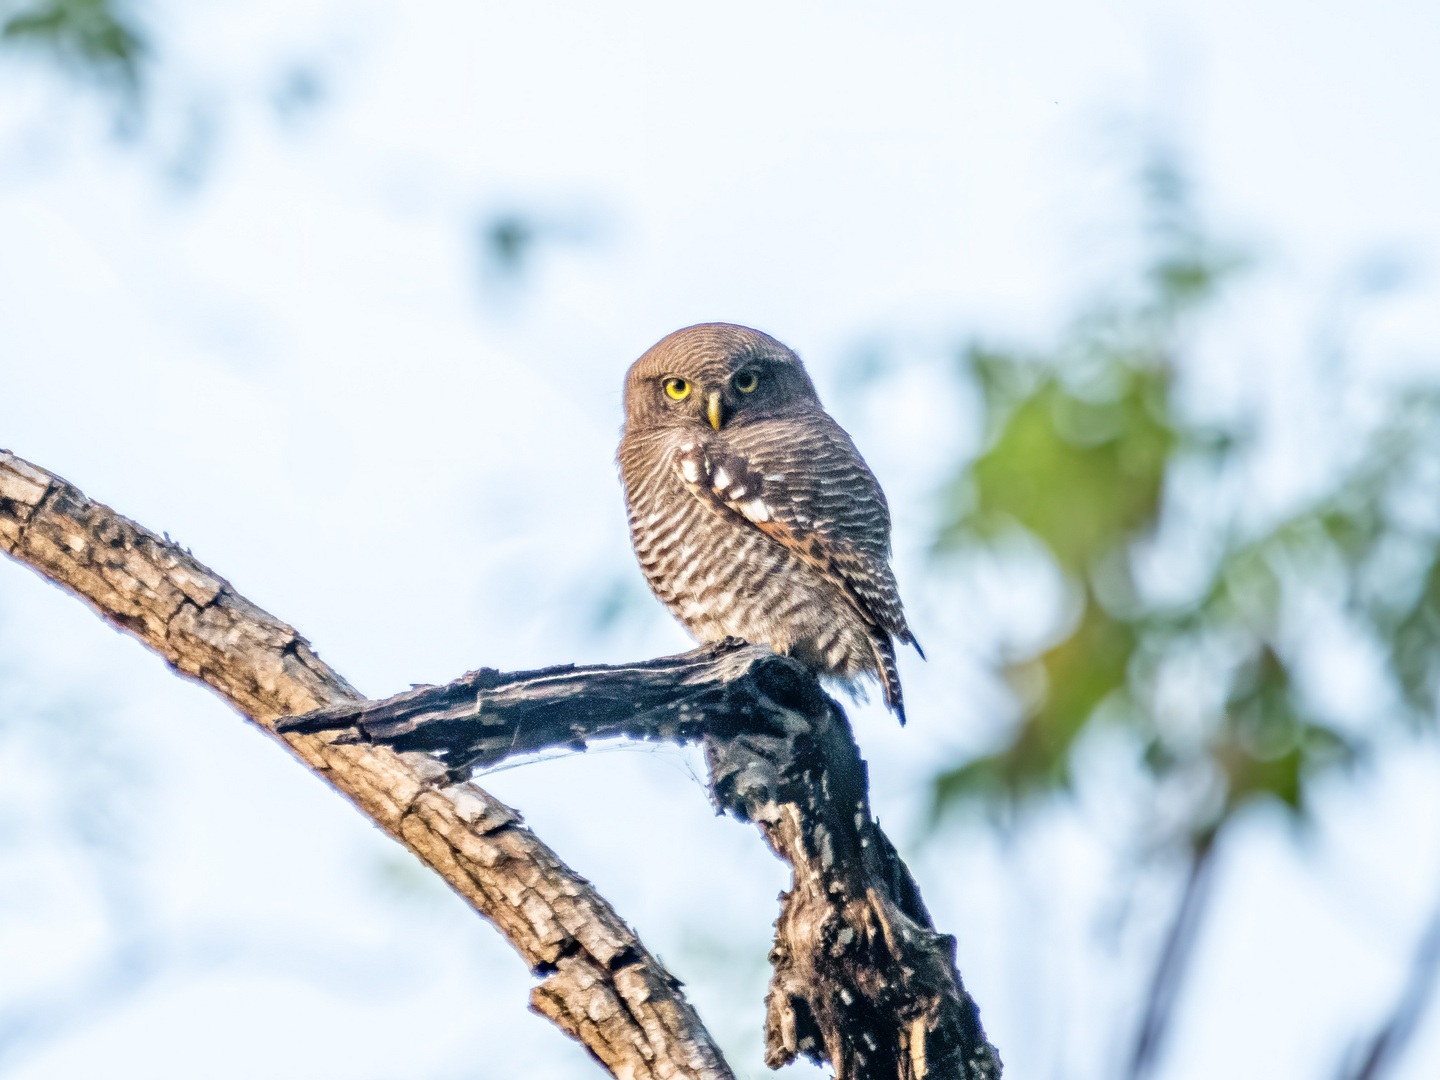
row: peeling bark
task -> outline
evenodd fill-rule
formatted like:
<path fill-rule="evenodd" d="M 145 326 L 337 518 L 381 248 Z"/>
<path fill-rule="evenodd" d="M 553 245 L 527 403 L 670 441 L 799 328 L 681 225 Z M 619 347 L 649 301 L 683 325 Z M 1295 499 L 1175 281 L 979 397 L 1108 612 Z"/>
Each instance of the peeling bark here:
<path fill-rule="evenodd" d="M 774 970 L 767 1002 L 767 1064 L 776 1069 L 801 1054 L 832 1065 L 843 1080 L 918 1080 L 925 1077 L 998 1078 L 1001 1064 L 955 967 L 955 939 L 936 932 L 912 876 L 869 812 L 867 772 L 843 712 L 802 666 L 765 648 L 731 641 L 678 656 L 619 666 L 563 667 L 509 674 L 483 668 L 442 687 L 421 687 L 385 701 L 339 705 L 280 722 L 282 730 L 330 732 L 347 741 L 434 754 L 453 778 L 469 776 L 471 769 L 557 745 L 583 749 L 592 741 L 617 736 L 699 742 L 705 749 L 716 805 L 758 825 L 773 851 L 794 869 L 793 888 L 784 895 L 770 959 Z"/>
<path fill-rule="evenodd" d="M 249 602 L 184 550 L 86 497 L 65 480 L 0 450 L 0 550 L 88 602 L 104 618 L 160 654 L 176 671 L 207 684 L 353 802 L 359 810 L 439 873 L 453 889 L 498 928 L 543 981 L 531 993 L 531 1007 L 582 1043 L 614 1076 L 639 1080 L 678 1078 L 725 1080 L 733 1074 L 673 979 L 590 884 L 562 863 L 509 809 L 474 784 L 455 782 L 427 755 L 404 755 L 382 745 L 346 744 L 330 734 L 275 734 L 281 716 L 365 700 L 343 678 L 324 664 L 295 630 Z"/>

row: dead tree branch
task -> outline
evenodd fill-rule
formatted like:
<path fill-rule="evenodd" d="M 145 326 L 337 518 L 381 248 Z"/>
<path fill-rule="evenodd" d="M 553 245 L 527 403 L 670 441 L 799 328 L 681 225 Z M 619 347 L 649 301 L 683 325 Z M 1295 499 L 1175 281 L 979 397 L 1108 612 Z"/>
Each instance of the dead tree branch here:
<path fill-rule="evenodd" d="M 699 741 L 705 748 L 716 804 L 759 826 L 771 848 L 794 868 L 794 887 L 782 898 L 767 1007 L 767 1063 L 776 1068 L 802 1054 L 830 1063 L 844 1080 L 919 1080 L 924 1077 L 997 1078 L 1001 1067 L 954 965 L 954 939 L 936 932 L 909 872 L 870 814 L 867 774 L 843 712 L 800 666 L 763 648 L 729 644 L 623 667 L 561 668 L 509 675 L 482 669 L 444 687 L 425 687 L 382 702 L 369 702 L 321 662 L 294 630 L 257 608 L 182 550 L 86 498 L 67 482 L 0 450 L 0 549 L 88 601 L 103 617 L 159 652 L 177 671 L 210 685 L 428 864 L 505 934 L 542 981 L 530 1004 L 578 1040 L 616 1076 L 724 1078 L 732 1075 L 675 983 L 607 904 L 521 824 L 518 815 L 466 780 L 472 767 L 556 745 L 577 747 L 606 736 Z"/>
<path fill-rule="evenodd" d="M 589 742 L 614 736 L 700 742 L 710 767 L 712 793 L 719 807 L 758 825 L 773 851 L 794 868 L 794 886 L 783 898 L 771 959 L 774 970 L 767 1002 L 767 1064 L 776 1069 L 802 1054 L 833 1064 L 837 1078 L 905 1080 L 927 1077 L 998 1078 L 1001 1066 L 955 967 L 955 939 L 936 932 L 909 871 L 870 814 L 867 773 L 844 713 L 801 665 L 764 648 L 729 642 L 678 656 L 619 666 L 563 667 L 509 674 L 483 668 L 442 687 L 422 687 L 385 701 L 342 704 L 280 722 L 281 731 L 345 731 L 344 739 L 436 754 L 455 778 L 512 756 L 558 746 L 584 749 Z"/>
<path fill-rule="evenodd" d="M 725 1080 L 733 1074 L 669 974 L 589 883 L 563 864 L 509 809 L 473 784 L 451 782 L 443 769 L 425 755 L 403 755 L 383 746 L 342 745 L 329 735 L 294 734 L 278 736 L 291 752 L 429 866 L 505 935 L 542 982 L 532 991 L 531 1006 L 578 1040 L 616 1077 Z M 157 652 L 178 672 L 206 684 L 272 736 L 278 717 L 364 699 L 318 658 L 297 631 L 245 600 L 225 581 L 183 550 L 86 497 L 63 479 L 0 450 L 0 550 L 88 602 L 102 617 Z"/>

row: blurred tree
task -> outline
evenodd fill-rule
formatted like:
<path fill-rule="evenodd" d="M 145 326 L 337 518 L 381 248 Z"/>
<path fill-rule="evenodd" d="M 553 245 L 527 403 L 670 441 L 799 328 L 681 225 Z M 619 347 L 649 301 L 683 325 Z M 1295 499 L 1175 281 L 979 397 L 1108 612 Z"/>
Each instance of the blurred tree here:
<path fill-rule="evenodd" d="M 131 9 L 120 0 L 42 0 L 15 8 L 14 4 L 0 3 L 0 39 L 7 47 L 40 51 L 61 64 L 72 74 L 112 90 L 132 104 L 142 91 L 146 65 L 151 52 L 147 37 Z"/>
<path fill-rule="evenodd" d="M 982 453 L 957 471 L 945 490 L 938 553 L 987 551 L 1007 559 L 1038 542 L 1067 589 L 1066 618 L 1043 648 L 1001 662 L 1025 708 L 1002 747 L 938 776 L 934 791 L 936 813 L 967 800 L 1008 815 L 1028 802 L 1072 787 L 1077 744 L 1102 727 L 1125 734 L 1153 805 L 1145 820 L 1165 823 L 1157 850 L 1182 850 L 1191 869 L 1157 963 L 1130 1062 L 1133 1076 L 1152 1067 L 1208 892 L 1210 856 L 1218 836 L 1257 800 L 1270 800 L 1302 822 L 1316 778 L 1353 759 L 1386 729 L 1425 730 L 1433 721 L 1440 682 L 1440 516 L 1431 493 L 1440 459 L 1440 393 L 1422 385 L 1400 386 L 1384 401 L 1380 420 L 1357 438 L 1355 455 L 1307 505 L 1280 520 L 1256 524 L 1262 511 L 1241 481 L 1257 452 L 1242 423 L 1201 423 L 1185 406 L 1179 388 L 1186 366 L 1195 362 L 1197 329 L 1245 265 L 1238 253 L 1213 241 L 1196 219 L 1182 174 L 1170 157 L 1159 153 L 1145 172 L 1153 253 L 1135 298 L 1090 312 L 1046 355 L 973 347 L 964 356 L 963 372 L 979 386 L 988 437 Z M 1303 686 L 1304 645 L 1291 623 L 1317 604 L 1327 605 L 1379 652 L 1393 695 L 1376 701 L 1369 724 L 1345 726 L 1323 712 Z M 1175 581 L 1195 582 L 1177 598 Z"/>

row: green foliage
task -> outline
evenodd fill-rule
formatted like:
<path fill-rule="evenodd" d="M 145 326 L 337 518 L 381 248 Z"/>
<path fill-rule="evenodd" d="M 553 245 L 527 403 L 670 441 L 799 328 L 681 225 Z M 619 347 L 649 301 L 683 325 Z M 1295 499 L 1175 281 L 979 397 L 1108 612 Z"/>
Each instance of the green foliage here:
<path fill-rule="evenodd" d="M 1205 844 L 1233 813 L 1258 798 L 1270 798 L 1300 816 L 1314 776 L 1355 756 L 1362 736 L 1337 732 L 1297 684 L 1300 661 L 1286 623 L 1301 604 L 1329 603 L 1357 634 L 1379 646 L 1399 704 L 1377 702 L 1375 720 L 1429 721 L 1440 687 L 1440 523 L 1423 494 L 1434 489 L 1440 396 L 1412 388 L 1392 398 L 1386 419 L 1361 446 L 1354 465 L 1298 514 L 1257 530 L 1255 506 L 1202 498 L 1207 514 L 1186 517 L 1188 548 L 1201 528 L 1209 555 L 1201 587 L 1185 602 L 1161 602 L 1137 585 L 1137 557 L 1184 558 L 1159 549 L 1180 533 L 1170 520 L 1179 483 L 1215 483 L 1244 463 L 1248 445 L 1240 426 L 1206 427 L 1186 414 L 1175 388 L 1195 329 L 1242 264 L 1234 255 L 1210 243 L 1192 221 L 1178 174 L 1161 164 L 1150 174 L 1156 256 L 1137 298 L 1079 321 L 1052 355 L 1031 356 L 974 347 L 964 359 L 965 373 L 981 390 L 989 435 L 984 451 L 948 484 L 937 551 L 1010 550 L 1017 531 L 1039 541 L 1067 583 L 1070 616 L 1046 647 L 1004 665 L 1026 711 L 1003 747 L 937 778 L 936 812 L 959 800 L 978 799 L 997 810 L 1069 786 L 1075 744 L 1100 723 L 1127 730 L 1151 779 L 1189 793 L 1184 825 L 1189 842 Z M 1216 703 L 1197 722 L 1175 703 L 1178 677 Z"/>
<path fill-rule="evenodd" d="M 1007 418 L 994 444 L 972 465 L 967 478 L 975 489 L 974 517 L 950 524 L 942 541 L 947 543 L 970 524 L 993 533 L 1014 522 L 1043 540 L 1067 572 L 1080 573 L 1115 545 L 1117 535 L 1131 535 L 1151 525 L 1158 510 L 1165 468 L 1177 435 L 1163 408 L 1169 375 L 1161 369 L 1116 365 L 1109 386 L 1074 388 L 1066 385 L 1055 372 L 1045 372 L 1022 399 L 1006 410 Z M 1002 357 L 975 355 L 971 363 L 978 370 L 1005 363 Z M 988 386 L 1000 385 L 993 372 L 982 376 Z M 1005 407 L 991 394 L 989 408 Z"/>
<path fill-rule="evenodd" d="M 41 0 L 11 15 L 0 24 L 0 41 L 9 46 L 42 51 L 79 73 L 133 97 L 140 91 L 144 64 L 149 54 L 149 46 L 132 18 L 117 0 Z"/>

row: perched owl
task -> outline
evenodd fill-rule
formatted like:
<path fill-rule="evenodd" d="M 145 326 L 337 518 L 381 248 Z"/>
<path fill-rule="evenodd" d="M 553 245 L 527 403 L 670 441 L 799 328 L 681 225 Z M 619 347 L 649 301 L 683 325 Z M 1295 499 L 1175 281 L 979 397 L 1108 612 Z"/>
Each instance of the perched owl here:
<path fill-rule="evenodd" d="M 798 356 L 779 342 L 756 330 L 730 324 L 703 324 L 673 332 L 646 352 L 628 371 L 624 394 L 625 422 L 618 454 L 634 548 L 651 589 L 699 642 L 732 636 L 794 656 L 820 674 L 851 681 L 866 673 L 879 677 L 887 706 L 905 722 L 894 641 L 918 645 L 907 626 L 890 565 L 890 518 L 884 494 L 847 434 L 824 410 Z"/>

